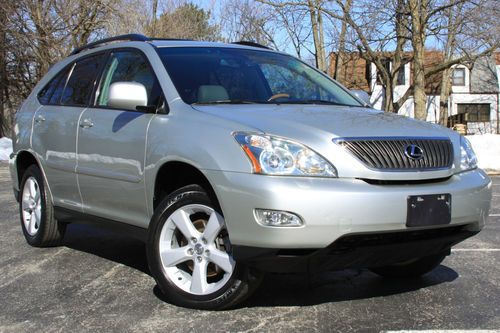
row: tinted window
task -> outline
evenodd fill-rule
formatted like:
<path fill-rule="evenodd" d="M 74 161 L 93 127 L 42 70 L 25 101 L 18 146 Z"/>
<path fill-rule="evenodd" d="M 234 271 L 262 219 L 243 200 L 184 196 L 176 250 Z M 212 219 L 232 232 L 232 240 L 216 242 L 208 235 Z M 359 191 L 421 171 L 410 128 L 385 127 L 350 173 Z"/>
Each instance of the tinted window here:
<path fill-rule="evenodd" d="M 143 55 L 135 51 L 119 51 L 112 54 L 109 59 L 104 70 L 97 98 L 97 106 L 108 106 L 109 89 L 112 84 L 118 82 L 134 82 L 142 84 L 146 88 L 148 100 L 147 104 L 158 106 L 161 93 L 161 89 L 152 69 Z"/>
<path fill-rule="evenodd" d="M 315 103 L 336 104 L 355 106 L 361 106 L 361 104 L 336 83 L 301 61 L 288 55 L 265 51 L 233 48 L 215 48 L 178 47 L 174 48 L 161 48 L 157 50 L 174 84 L 182 99 L 187 103 L 250 103 L 303 104 Z"/>
<path fill-rule="evenodd" d="M 63 92 L 68 80 L 68 75 L 71 71 L 71 70 L 74 66 L 74 64 L 68 68 L 62 77 L 57 84 L 53 93 L 51 97 L 50 98 L 49 104 L 52 105 L 59 105 L 61 100 L 61 96 L 63 95 Z"/>
<path fill-rule="evenodd" d="M 66 68 L 60 72 L 38 93 L 38 98 L 41 104 L 56 104 L 60 100 L 56 95 L 60 96 L 66 82 L 68 70 L 68 68 Z M 54 96 L 56 98 L 51 98 Z"/>
<path fill-rule="evenodd" d="M 64 89 L 61 100 L 61 104 L 65 105 L 80 106 L 84 106 L 88 104 L 90 97 L 92 93 L 97 75 L 98 75 L 100 66 L 103 60 L 104 55 L 97 55 L 78 61 L 75 65 L 72 71 L 69 79 Z"/>

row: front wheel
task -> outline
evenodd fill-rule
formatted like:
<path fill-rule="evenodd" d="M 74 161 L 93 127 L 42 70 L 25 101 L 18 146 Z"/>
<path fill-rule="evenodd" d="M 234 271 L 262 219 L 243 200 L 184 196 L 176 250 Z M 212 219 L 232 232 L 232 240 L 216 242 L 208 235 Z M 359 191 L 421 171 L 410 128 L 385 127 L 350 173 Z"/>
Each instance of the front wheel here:
<path fill-rule="evenodd" d="M 374 268 L 369 269 L 373 272 L 379 275 L 384 277 L 397 278 L 413 278 L 418 277 L 430 272 L 434 269 L 443 261 L 446 256 L 443 252 L 438 254 L 432 255 L 424 257 L 407 262 L 394 265 Z"/>
<path fill-rule="evenodd" d="M 190 185 L 176 191 L 165 198 L 156 209 L 150 224 L 147 246 L 148 261 L 151 272 L 163 294 L 173 303 L 184 307 L 215 310 L 227 308 L 241 302 L 255 290 L 261 279 L 261 274 L 253 271 L 236 262 L 232 256 L 231 246 L 224 218 L 219 210 L 213 203 L 203 189 L 196 185 Z"/>

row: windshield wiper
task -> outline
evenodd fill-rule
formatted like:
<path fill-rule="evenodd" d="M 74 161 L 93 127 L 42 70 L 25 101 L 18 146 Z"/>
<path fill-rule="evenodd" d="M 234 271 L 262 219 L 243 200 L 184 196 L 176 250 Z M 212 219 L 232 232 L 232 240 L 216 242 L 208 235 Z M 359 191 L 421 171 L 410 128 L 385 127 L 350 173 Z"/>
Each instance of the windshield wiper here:
<path fill-rule="evenodd" d="M 205 102 L 196 102 L 192 104 L 196 105 L 200 105 L 217 104 L 255 104 L 260 103 L 262 102 L 246 100 L 238 99 L 233 99 L 231 100 L 220 100 Z"/>
<path fill-rule="evenodd" d="M 340 103 L 332 101 L 319 99 L 309 99 L 307 100 L 295 100 L 289 101 L 279 102 L 279 104 L 313 104 L 328 105 L 347 106 L 354 106 L 348 104 Z"/>

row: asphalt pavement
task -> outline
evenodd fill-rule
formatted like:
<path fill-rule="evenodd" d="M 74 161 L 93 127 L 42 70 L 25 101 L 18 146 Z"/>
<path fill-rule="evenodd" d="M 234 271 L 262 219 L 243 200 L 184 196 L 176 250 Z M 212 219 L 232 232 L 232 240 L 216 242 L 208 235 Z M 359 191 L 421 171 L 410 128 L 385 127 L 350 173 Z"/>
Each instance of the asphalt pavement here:
<path fill-rule="evenodd" d="M 89 225 L 69 225 L 63 246 L 55 248 L 32 248 L 24 240 L 19 222 L 18 207 L 13 196 L 7 166 L 4 162 L 0 167 L 0 332 L 199 332 L 231 331 L 248 332 L 368 332 L 411 330 L 500 330 L 500 177 L 493 178 L 494 198 L 487 226 L 480 234 L 458 245 L 439 267 L 421 279 L 405 281 L 383 279 L 365 270 L 348 270 L 312 275 L 272 274 L 267 276 L 254 296 L 238 308 L 230 311 L 213 312 L 185 309 L 168 304 L 162 297 L 148 271 L 144 245 L 137 240 Z"/>

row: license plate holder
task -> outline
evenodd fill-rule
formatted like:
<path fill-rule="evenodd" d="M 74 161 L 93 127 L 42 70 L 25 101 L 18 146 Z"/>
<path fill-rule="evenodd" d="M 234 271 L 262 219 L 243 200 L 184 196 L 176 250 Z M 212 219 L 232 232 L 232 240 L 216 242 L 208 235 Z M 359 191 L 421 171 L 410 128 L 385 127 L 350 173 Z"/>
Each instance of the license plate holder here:
<path fill-rule="evenodd" d="M 451 223 L 451 194 L 436 194 L 432 195 L 423 195 L 409 196 L 407 199 L 407 212 L 406 227 L 417 227 L 437 225 L 443 225 Z"/>

